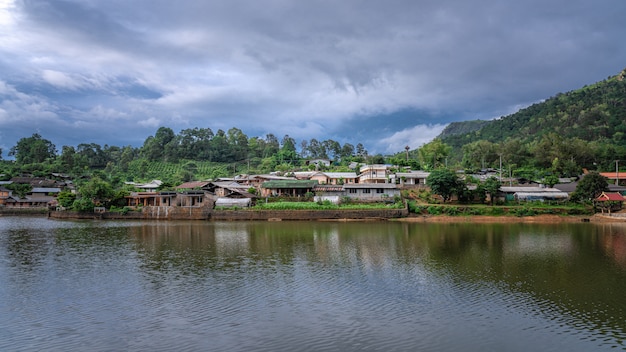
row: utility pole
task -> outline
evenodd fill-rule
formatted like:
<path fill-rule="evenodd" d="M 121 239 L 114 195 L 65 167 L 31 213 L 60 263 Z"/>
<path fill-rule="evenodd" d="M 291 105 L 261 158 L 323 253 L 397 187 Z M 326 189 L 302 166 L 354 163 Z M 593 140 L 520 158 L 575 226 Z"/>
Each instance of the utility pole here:
<path fill-rule="evenodd" d="M 500 178 L 500 182 L 502 182 L 502 154 L 499 154 L 499 168 Z"/>
<path fill-rule="evenodd" d="M 619 160 L 615 160 L 616 166 L 616 177 L 615 184 L 616 186 L 619 185 Z"/>

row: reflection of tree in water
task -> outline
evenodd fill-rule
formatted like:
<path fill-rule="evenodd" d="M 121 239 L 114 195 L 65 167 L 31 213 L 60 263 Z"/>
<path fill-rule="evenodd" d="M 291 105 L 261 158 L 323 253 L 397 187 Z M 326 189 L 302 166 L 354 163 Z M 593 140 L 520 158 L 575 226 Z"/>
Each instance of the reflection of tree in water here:
<path fill-rule="evenodd" d="M 623 227 L 589 224 L 534 225 L 530 224 L 461 224 L 449 225 L 433 224 L 419 227 L 409 226 L 406 247 L 428 248 L 428 267 L 446 274 L 452 270 L 455 274 L 450 276 L 459 281 L 498 288 L 528 301 L 523 303 L 510 302 L 512 307 L 536 304 L 536 314 L 549 317 L 556 314 L 566 317 L 561 323 L 582 329 L 589 327 L 598 332 L 613 331 L 613 337 L 621 346 L 626 338 L 626 303 L 623 299 L 623 293 L 626 289 L 626 272 L 623 265 L 626 234 Z"/>
<path fill-rule="evenodd" d="M 152 223 L 130 228 L 143 269 L 155 278 L 189 275 L 204 279 L 216 285 L 225 283 L 231 290 L 255 282 L 262 289 L 271 290 L 298 279 L 303 265 L 338 275 L 346 275 L 346 267 L 383 277 L 395 271 L 410 272 L 409 268 L 423 268 L 433 274 L 448 278 L 461 286 L 491 287 L 521 302 L 510 302 L 511 309 L 529 310 L 544 317 L 562 317 L 559 323 L 572 325 L 575 329 L 614 332 L 616 340 L 626 337 L 626 308 L 620 299 L 626 287 L 626 273 L 623 266 L 624 237 L 622 228 L 591 224 L 412 224 L 392 222 L 352 223 L 328 222 L 238 222 L 228 223 L 183 222 L 162 224 Z"/>

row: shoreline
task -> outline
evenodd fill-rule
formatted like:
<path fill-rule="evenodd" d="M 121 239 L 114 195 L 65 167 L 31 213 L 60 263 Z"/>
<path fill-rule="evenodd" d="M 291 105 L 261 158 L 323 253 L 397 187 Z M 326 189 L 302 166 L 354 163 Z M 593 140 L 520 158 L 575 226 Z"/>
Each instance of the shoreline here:
<path fill-rule="evenodd" d="M 626 223 L 626 217 L 613 217 L 601 214 L 587 215 L 562 215 L 546 214 L 527 216 L 501 215 L 497 216 L 487 215 L 421 215 L 411 214 L 404 216 L 397 214 L 393 216 L 379 214 L 332 212 L 321 215 L 325 212 L 316 212 L 318 216 L 311 216 L 310 212 L 291 211 L 281 212 L 273 212 L 272 216 L 252 217 L 249 212 L 243 213 L 249 216 L 234 216 L 237 212 L 225 212 L 220 216 L 207 216 L 203 214 L 199 217 L 187 217 L 179 219 L 170 217 L 156 217 L 146 216 L 140 213 L 124 215 L 118 214 L 72 213 L 62 213 L 54 212 L 42 213 L 29 211 L 25 212 L 18 211 L 6 212 L 0 211 L 0 216 L 46 216 L 53 219 L 83 219 L 106 220 L 137 220 L 186 220 L 231 221 L 261 220 L 272 221 L 289 221 L 298 220 L 321 221 L 392 221 L 412 223 L 542 223 L 546 224 L 555 223 Z"/>
<path fill-rule="evenodd" d="M 619 218 L 604 216 L 597 214 L 592 215 L 545 215 L 523 216 L 524 217 L 501 215 L 503 216 L 473 215 L 463 216 L 435 215 L 413 216 L 402 218 L 393 219 L 393 221 L 423 223 L 542 223 L 546 224 L 553 223 L 583 223 L 592 222 L 590 223 L 622 222 L 626 223 L 626 218 Z"/>

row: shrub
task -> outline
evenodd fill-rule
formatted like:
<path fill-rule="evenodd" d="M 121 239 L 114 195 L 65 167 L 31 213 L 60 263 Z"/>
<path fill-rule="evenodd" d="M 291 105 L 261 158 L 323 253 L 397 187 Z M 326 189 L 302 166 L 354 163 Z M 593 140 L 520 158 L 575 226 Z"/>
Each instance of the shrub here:
<path fill-rule="evenodd" d="M 432 215 L 440 215 L 442 212 L 442 207 L 436 206 L 429 206 L 427 209 L 428 213 Z"/>
<path fill-rule="evenodd" d="M 458 215 L 460 212 L 458 208 L 456 207 L 447 207 L 443 209 L 443 210 L 446 215 L 452 215 L 450 216 Z"/>

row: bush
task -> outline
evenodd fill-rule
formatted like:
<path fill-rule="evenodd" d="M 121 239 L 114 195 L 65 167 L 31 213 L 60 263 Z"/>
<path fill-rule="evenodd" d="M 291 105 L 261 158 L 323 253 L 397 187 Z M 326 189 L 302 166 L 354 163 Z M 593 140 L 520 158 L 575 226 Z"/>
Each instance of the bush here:
<path fill-rule="evenodd" d="M 445 207 L 443 210 L 446 215 L 454 216 L 459 214 L 460 212 L 460 210 L 456 207 Z"/>
<path fill-rule="evenodd" d="M 91 199 L 85 198 L 79 198 L 74 201 L 72 205 L 72 209 L 73 209 L 80 212 L 93 212 L 95 205 L 92 201 Z"/>
<path fill-rule="evenodd" d="M 428 213 L 432 215 L 440 215 L 442 212 L 442 207 L 438 206 L 429 206 L 427 209 Z"/>

